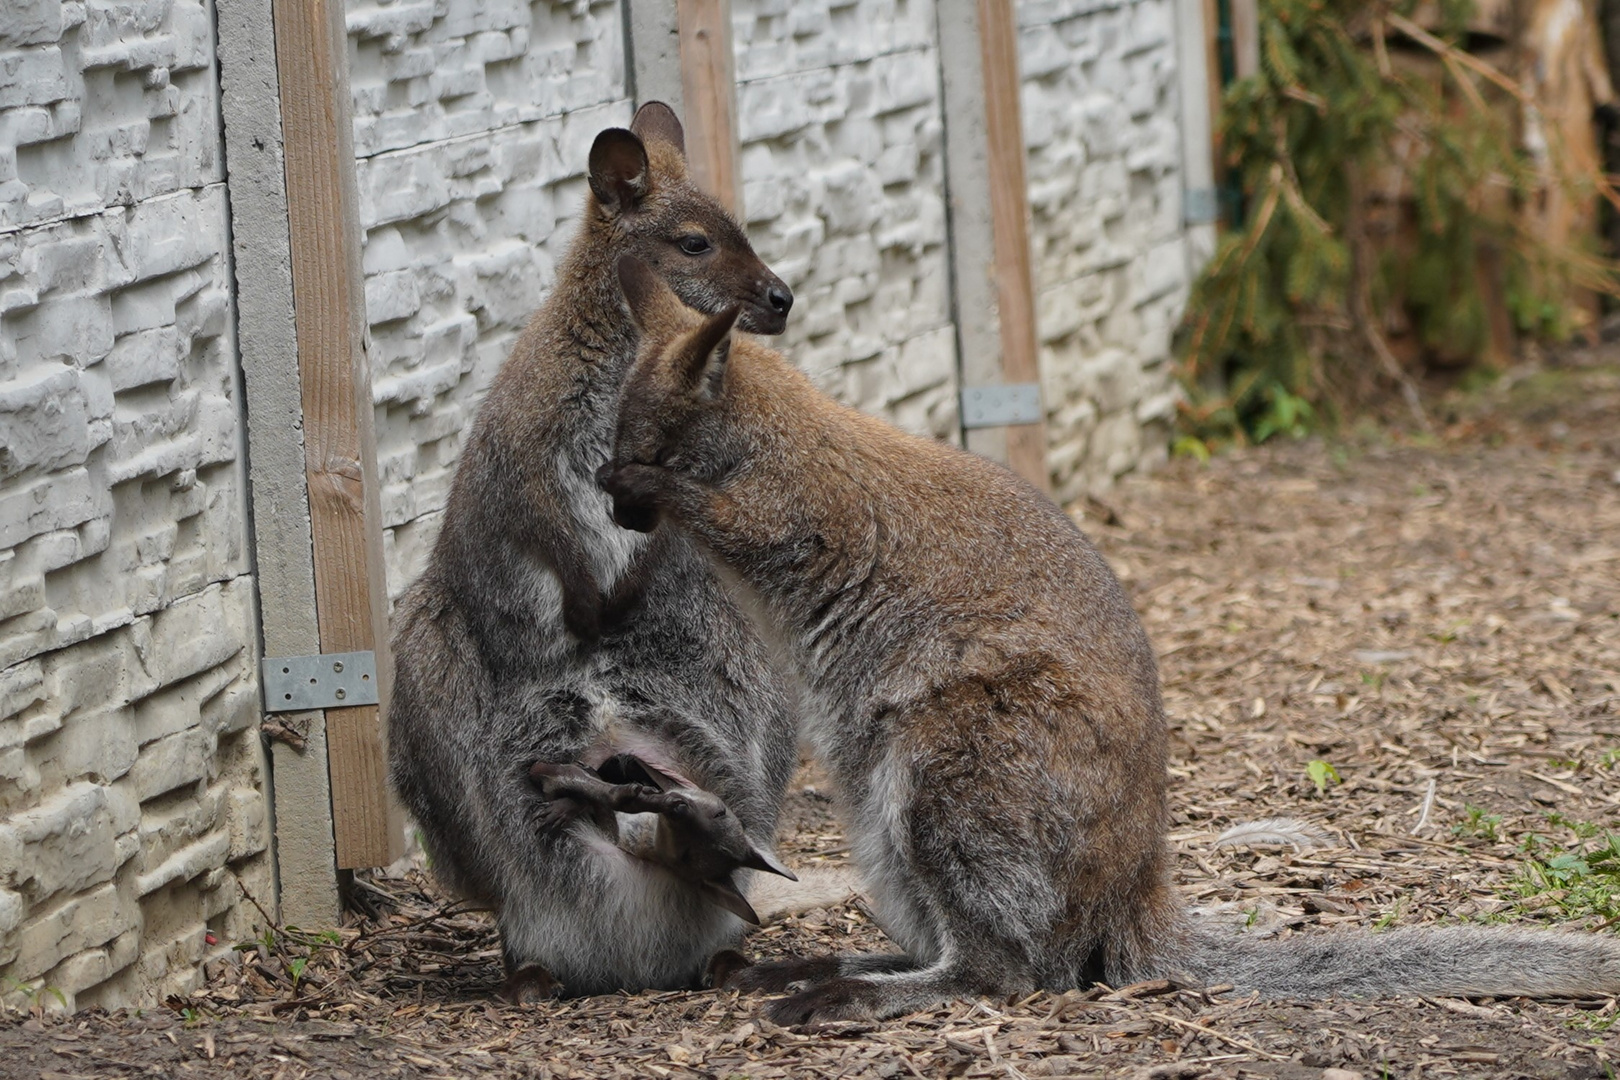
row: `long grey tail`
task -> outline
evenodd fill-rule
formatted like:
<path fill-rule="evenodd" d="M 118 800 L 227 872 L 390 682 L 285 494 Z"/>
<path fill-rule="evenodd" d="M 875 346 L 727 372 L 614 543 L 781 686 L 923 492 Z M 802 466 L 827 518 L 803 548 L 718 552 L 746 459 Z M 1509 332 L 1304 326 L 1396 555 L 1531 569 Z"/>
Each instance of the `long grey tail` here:
<path fill-rule="evenodd" d="M 1177 971 L 1209 985 L 1226 983 L 1267 996 L 1310 1000 L 1328 997 L 1370 997 L 1402 995 L 1571 997 L 1620 995 L 1620 939 L 1593 933 L 1475 927 L 1409 928 L 1380 932 L 1357 930 L 1274 938 L 1245 934 L 1212 918 L 1194 916 Z"/>

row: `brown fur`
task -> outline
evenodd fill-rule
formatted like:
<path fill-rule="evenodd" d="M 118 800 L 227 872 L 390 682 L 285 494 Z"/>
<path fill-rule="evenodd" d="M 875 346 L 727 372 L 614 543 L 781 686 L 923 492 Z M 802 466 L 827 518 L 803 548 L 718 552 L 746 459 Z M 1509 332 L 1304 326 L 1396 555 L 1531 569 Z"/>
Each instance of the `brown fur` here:
<path fill-rule="evenodd" d="M 619 278 L 644 334 L 642 352 L 625 385 L 612 464 L 601 476 L 620 522 L 647 528 L 666 516 L 704 547 L 803 681 L 806 731 L 836 784 L 856 855 L 886 930 L 905 952 L 756 966 L 735 974 L 732 984 L 760 990 L 812 985 L 770 1007 L 778 1023 L 896 1014 L 965 994 L 1020 994 L 1101 979 L 1117 984 L 1173 973 L 1222 978 L 1275 993 L 1620 991 L 1620 948 L 1595 936 L 1411 931 L 1258 949 L 1194 927 L 1168 881 L 1165 725 L 1153 652 L 1120 584 L 1089 542 L 1060 510 L 997 464 L 911 435 L 831 401 L 774 351 L 728 336 L 735 309 L 706 318 L 686 310 L 646 267 L 622 259 Z"/>

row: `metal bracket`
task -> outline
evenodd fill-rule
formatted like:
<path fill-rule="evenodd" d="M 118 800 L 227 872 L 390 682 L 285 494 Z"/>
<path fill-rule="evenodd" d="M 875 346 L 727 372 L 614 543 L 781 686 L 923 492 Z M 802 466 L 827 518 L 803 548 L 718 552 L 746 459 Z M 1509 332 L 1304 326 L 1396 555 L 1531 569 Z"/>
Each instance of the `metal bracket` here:
<path fill-rule="evenodd" d="M 969 429 L 1040 423 L 1043 418 L 1038 383 L 1021 383 L 1004 385 L 964 388 L 961 393 L 961 407 L 962 427 Z"/>
<path fill-rule="evenodd" d="M 1184 222 L 1188 225 L 1200 225 L 1214 223 L 1219 220 L 1219 204 L 1217 190 L 1211 187 L 1189 189 L 1184 190 Z"/>
<path fill-rule="evenodd" d="M 375 653 L 371 651 L 359 652 L 264 658 L 262 664 L 265 710 L 270 713 L 374 705 L 379 703 Z"/>

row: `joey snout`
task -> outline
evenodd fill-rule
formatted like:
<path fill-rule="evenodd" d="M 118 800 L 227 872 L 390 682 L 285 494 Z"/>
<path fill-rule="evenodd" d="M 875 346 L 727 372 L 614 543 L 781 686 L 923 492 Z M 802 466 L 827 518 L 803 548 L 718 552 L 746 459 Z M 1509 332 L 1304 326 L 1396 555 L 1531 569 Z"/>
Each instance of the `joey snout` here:
<path fill-rule="evenodd" d="M 659 517 L 658 497 L 662 487 L 662 470 L 654 466 L 632 463 L 623 465 L 607 462 L 597 471 L 596 478 L 599 487 L 613 499 L 612 517 L 620 527 L 638 532 L 651 533 L 657 525 Z"/>

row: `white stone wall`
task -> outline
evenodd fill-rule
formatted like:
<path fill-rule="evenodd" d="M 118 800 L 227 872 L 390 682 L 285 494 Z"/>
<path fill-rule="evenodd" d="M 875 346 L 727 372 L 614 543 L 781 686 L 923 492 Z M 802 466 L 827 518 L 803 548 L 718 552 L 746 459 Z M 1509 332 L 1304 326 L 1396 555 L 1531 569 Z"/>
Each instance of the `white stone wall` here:
<path fill-rule="evenodd" d="M 554 280 L 554 266 L 570 240 L 585 193 L 584 169 L 590 144 L 600 129 L 629 122 L 619 6 L 611 0 L 397 0 L 391 3 L 351 0 L 347 10 L 365 276 L 390 596 L 397 597 L 420 571 L 437 528 L 463 439 L 493 374 Z"/>
<path fill-rule="evenodd" d="M 1172 0 L 1018 0 L 1023 111 L 1043 393 L 1048 415 L 1049 459 L 1056 494 L 1062 499 L 1105 488 L 1123 473 L 1152 466 L 1165 458 L 1175 399 L 1169 360 L 1171 335 L 1185 305 L 1191 280 L 1182 211 L 1181 155 Z"/>
<path fill-rule="evenodd" d="M 944 188 L 942 95 L 934 8 L 930 0 L 733 0 L 732 9 L 744 211 L 750 236 L 762 257 L 793 289 L 797 300 L 781 345 L 827 392 L 911 430 L 957 441 L 958 388 L 955 334 L 951 314 Z"/>
<path fill-rule="evenodd" d="M 205 0 L 9 0 L 0 6 L 0 993 L 15 1003 L 31 992 L 77 1005 L 112 1005 L 184 991 L 197 983 L 199 962 L 251 933 L 239 883 L 268 899 L 271 887 L 254 656 L 254 605 L 246 551 L 227 219 L 209 8 Z"/>

